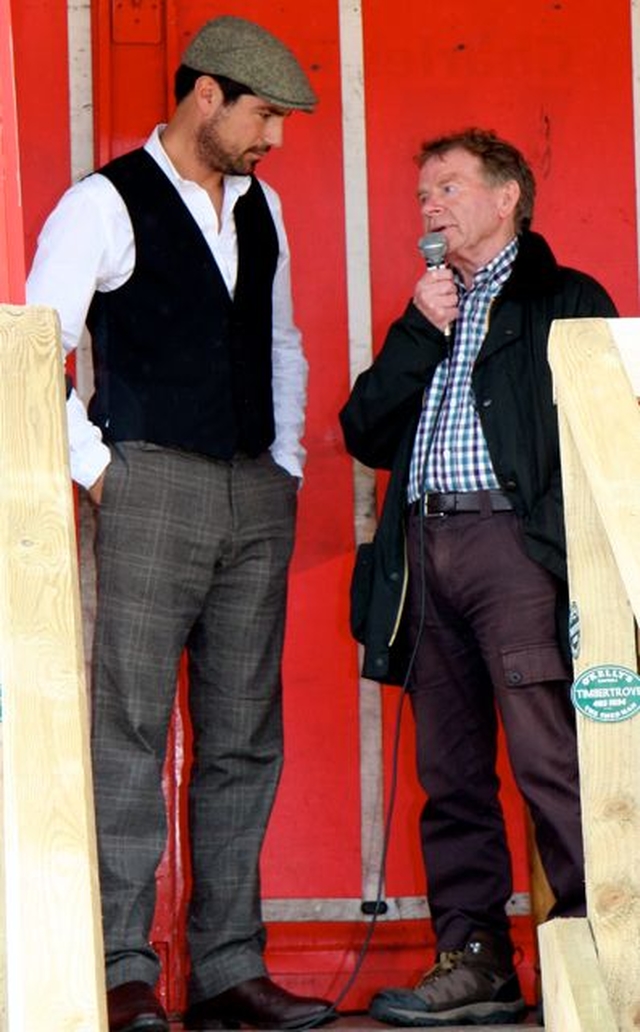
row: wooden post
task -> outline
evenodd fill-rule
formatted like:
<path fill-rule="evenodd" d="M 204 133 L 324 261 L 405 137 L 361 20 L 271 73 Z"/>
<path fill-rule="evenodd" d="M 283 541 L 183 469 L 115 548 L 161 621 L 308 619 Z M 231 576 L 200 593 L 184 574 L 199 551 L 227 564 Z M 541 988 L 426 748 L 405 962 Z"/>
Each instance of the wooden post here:
<path fill-rule="evenodd" d="M 618 1028 L 599 969 L 597 957 L 588 923 L 585 919 L 556 919 L 541 927 L 540 944 L 541 960 L 544 979 L 544 1027 L 547 1032 L 618 1032 Z"/>
<path fill-rule="evenodd" d="M 10 1031 L 101 1032 L 107 1028 L 96 847 L 88 741 L 88 716 L 81 632 L 75 528 L 68 460 L 62 352 L 56 313 L 46 308 L 1 306 L 0 311 L 0 679 L 2 690 L 3 839 L 7 1026 Z"/>
<path fill-rule="evenodd" d="M 576 619 L 574 670 L 576 678 L 587 669 L 623 667 L 637 672 L 635 620 L 640 612 L 640 410 L 607 320 L 563 320 L 552 325 L 549 351 L 558 403 L 568 548 L 570 596 Z M 640 1028 L 640 748 L 640 716 L 620 721 L 600 721 L 577 713 L 587 892 L 588 921 L 555 921 L 540 929 L 545 1021 L 551 1032 L 610 1028 L 601 1014 L 601 1024 L 593 1024 L 593 994 L 585 990 L 585 982 L 568 955 L 574 951 L 586 958 L 593 938 L 589 985 L 599 977 L 615 1018 L 614 1028 L 627 1032 Z M 558 969 L 570 983 L 563 986 L 575 1004 L 575 1020 L 569 1025 L 556 991 Z"/>
<path fill-rule="evenodd" d="M 20 179 L 20 158 L 14 64 L 13 60 L 12 11 L 10 0 L 0 0 L 0 299 L 22 304 L 24 298 L 25 266 L 23 216 Z"/>

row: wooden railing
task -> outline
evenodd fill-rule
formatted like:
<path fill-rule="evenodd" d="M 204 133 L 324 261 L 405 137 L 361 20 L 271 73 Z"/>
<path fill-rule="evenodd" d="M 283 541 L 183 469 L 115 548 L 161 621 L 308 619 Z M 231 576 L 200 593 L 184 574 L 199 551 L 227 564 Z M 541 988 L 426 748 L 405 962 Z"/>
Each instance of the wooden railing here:
<path fill-rule="evenodd" d="M 50 309 L 0 306 L 0 641 L 2 820 L 0 911 L 4 951 L 0 957 L 0 1028 L 18 1032 L 55 1028 L 57 1032 L 103 1032 L 106 1028 L 103 963 L 74 519 L 68 465 L 61 350 L 56 317 Z M 576 692 L 584 680 L 582 707 L 577 711 L 585 840 L 588 918 L 552 920 L 539 928 L 546 1028 L 552 1032 L 631 1032 L 640 1028 L 640 716 L 635 716 L 637 656 L 636 632 L 640 611 L 640 344 L 640 320 L 577 320 L 554 323 L 549 342 L 560 424 L 568 545 Z"/>
<path fill-rule="evenodd" d="M 2 778 L 0 867 L 3 875 L 0 893 L 0 1028 L 15 1032 L 103 1032 L 107 1027 L 96 849 L 88 739 L 88 715 L 81 631 L 75 527 L 68 457 L 62 353 L 56 314 L 48 308 L 0 306 L 0 682 L 1 694 L 0 753 Z"/>
<path fill-rule="evenodd" d="M 549 348 L 559 418 L 568 550 L 571 611 L 570 626 L 574 660 L 574 695 L 578 726 L 588 914 L 587 919 L 557 919 L 539 927 L 545 1027 L 553 1032 L 630 1032 L 640 1030 L 640 713 L 636 628 L 640 619 L 640 408 L 640 320 L 560 320 L 552 325 Z"/>

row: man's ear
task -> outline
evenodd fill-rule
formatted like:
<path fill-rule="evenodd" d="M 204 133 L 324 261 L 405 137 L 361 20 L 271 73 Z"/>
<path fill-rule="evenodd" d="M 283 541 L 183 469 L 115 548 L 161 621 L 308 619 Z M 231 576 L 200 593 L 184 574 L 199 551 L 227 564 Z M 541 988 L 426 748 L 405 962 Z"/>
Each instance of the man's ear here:
<path fill-rule="evenodd" d="M 209 115 L 215 111 L 223 102 L 223 96 L 221 88 L 215 79 L 211 75 L 203 74 L 196 79 L 194 86 L 194 96 L 199 109 L 205 114 Z"/>
<path fill-rule="evenodd" d="M 501 216 L 506 219 L 514 213 L 521 195 L 521 190 L 519 185 L 516 180 L 509 180 L 502 184 L 500 190 L 499 211 Z"/>

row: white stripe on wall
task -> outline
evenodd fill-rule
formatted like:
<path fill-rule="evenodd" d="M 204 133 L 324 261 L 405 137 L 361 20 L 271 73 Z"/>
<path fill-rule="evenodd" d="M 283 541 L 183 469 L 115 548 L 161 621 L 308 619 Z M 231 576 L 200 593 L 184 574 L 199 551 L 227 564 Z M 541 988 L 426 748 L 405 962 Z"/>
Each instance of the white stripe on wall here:
<path fill-rule="evenodd" d="M 67 0 L 67 13 L 69 60 L 69 91 L 71 138 L 71 166 L 72 180 L 75 181 L 93 169 L 93 121 L 90 0 Z"/>
<path fill-rule="evenodd" d="M 263 916 L 267 922 L 363 922 L 361 903 L 360 899 L 339 897 L 335 898 L 267 899 L 263 900 Z M 378 916 L 378 921 L 386 922 L 404 920 L 425 920 L 430 916 L 427 897 L 390 897 L 386 899 L 388 910 Z M 529 893 L 513 893 L 506 907 L 506 911 L 509 916 L 528 916 L 530 912 L 530 902 Z"/>
<path fill-rule="evenodd" d="M 365 78 L 363 46 L 362 0 L 339 0 L 342 113 L 349 356 L 350 381 L 354 381 L 358 373 L 372 362 L 372 334 L 366 133 Z M 361 679 L 359 689 L 360 782 L 361 788 L 361 878 L 363 900 L 375 901 L 379 887 L 383 889 L 380 876 L 384 836 L 381 690 L 378 685 Z M 375 475 L 358 463 L 354 463 L 354 531 L 357 544 L 371 539 L 375 528 Z"/>
<path fill-rule="evenodd" d="M 67 18 L 69 65 L 70 147 L 71 179 L 74 182 L 94 169 L 94 155 L 91 18 L 90 0 L 67 0 Z M 79 395 L 87 402 L 93 390 L 93 374 L 89 336 L 85 331 L 76 352 L 76 384 Z M 85 645 L 90 644 L 85 634 Z"/>
<path fill-rule="evenodd" d="M 367 163 L 362 13 L 361 0 L 339 0 L 340 30 L 340 48 L 345 207 L 349 345 L 350 367 L 353 380 L 359 370 L 369 365 L 371 360 L 371 322 Z"/>

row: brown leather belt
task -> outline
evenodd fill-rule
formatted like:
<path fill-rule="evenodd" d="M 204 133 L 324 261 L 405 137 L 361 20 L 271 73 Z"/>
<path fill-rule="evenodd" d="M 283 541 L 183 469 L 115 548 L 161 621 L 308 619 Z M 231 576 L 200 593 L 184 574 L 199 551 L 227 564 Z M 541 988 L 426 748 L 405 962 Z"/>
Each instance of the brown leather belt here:
<path fill-rule="evenodd" d="M 485 513 L 510 511 L 513 507 L 511 503 L 501 490 L 493 489 L 478 491 L 462 492 L 431 492 L 426 497 L 426 504 L 424 499 L 416 501 L 410 505 L 410 512 L 415 513 L 424 512 L 426 516 L 451 515 L 459 513 Z"/>

